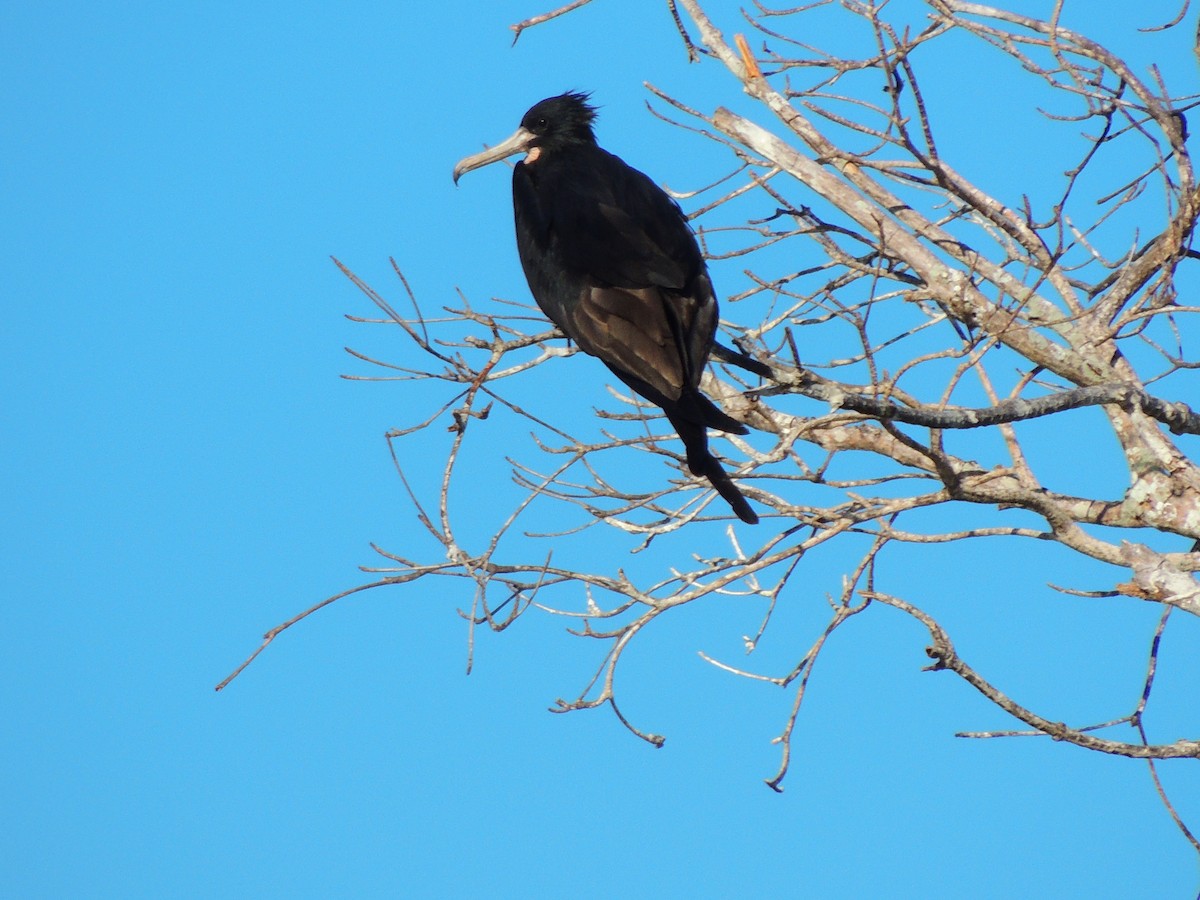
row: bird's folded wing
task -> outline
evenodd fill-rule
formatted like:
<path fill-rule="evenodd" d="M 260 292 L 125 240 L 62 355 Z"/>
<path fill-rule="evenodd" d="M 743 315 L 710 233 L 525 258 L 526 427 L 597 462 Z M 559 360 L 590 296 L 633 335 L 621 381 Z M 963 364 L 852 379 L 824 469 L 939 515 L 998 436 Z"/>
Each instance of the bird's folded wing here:
<path fill-rule="evenodd" d="M 619 374 L 629 376 L 652 389 L 652 393 L 635 384 L 630 384 L 658 405 L 668 405 L 678 401 L 692 374 L 692 364 L 681 356 L 676 324 L 658 288 L 633 289 L 587 285 L 583 290 L 578 303 L 570 311 L 570 320 L 566 329 L 584 351 L 598 357 Z"/>

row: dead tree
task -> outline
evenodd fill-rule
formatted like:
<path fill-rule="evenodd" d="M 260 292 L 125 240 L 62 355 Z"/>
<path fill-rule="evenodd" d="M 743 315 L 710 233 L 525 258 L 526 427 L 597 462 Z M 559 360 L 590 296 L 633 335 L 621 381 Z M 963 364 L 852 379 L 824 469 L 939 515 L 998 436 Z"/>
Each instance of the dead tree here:
<path fill-rule="evenodd" d="M 529 307 L 456 301 L 429 317 L 407 287 L 402 309 L 344 270 L 385 315 L 379 321 L 401 339 L 401 362 L 382 362 L 389 379 L 438 387 L 443 397 L 387 439 L 417 518 L 440 551 L 425 561 L 378 547 L 384 562 L 361 589 L 450 578 L 467 582 L 469 628 L 499 631 L 530 613 L 562 616 L 572 633 L 600 646 L 596 676 L 558 712 L 608 706 L 633 733 L 657 746 L 664 741 L 624 716 L 613 681 L 626 648 L 655 621 L 682 606 L 732 598 L 757 605 L 762 624 L 744 640 L 750 663 L 704 658 L 734 675 L 790 688 L 793 696 L 780 733 L 781 765 L 766 783 L 778 789 L 788 769 L 791 737 L 814 665 L 830 636 L 855 616 L 888 608 L 912 617 L 928 632 L 929 669 L 952 672 L 1019 723 L 1017 731 L 964 733 L 964 737 L 1040 734 L 1093 751 L 1147 760 L 1157 785 L 1156 759 L 1200 758 L 1200 738 L 1152 742 L 1144 723 L 1162 639 L 1174 617 L 1200 616 L 1200 471 L 1197 467 L 1197 303 L 1177 287 L 1199 265 L 1192 247 L 1200 196 L 1189 153 L 1186 115 L 1196 101 L 1173 96 L 1157 68 L 1142 71 L 1053 16 L 1046 21 L 958 0 L 929 0 L 919 22 L 890 21 L 887 4 L 826 0 L 785 11 L 765 7 L 734 22 L 745 34 L 724 35 L 697 0 L 670 2 L 685 53 L 724 70 L 754 104 L 752 115 L 655 93 L 655 114 L 728 151 L 728 168 L 707 187 L 682 194 L 721 284 L 744 285 L 724 298 L 726 350 L 705 378 L 704 390 L 754 433 L 713 440 L 764 520 L 755 530 L 737 524 L 703 481 L 688 475 L 678 443 L 636 398 L 620 392 L 589 434 L 572 434 L 549 402 L 536 407 L 513 397 L 574 351 Z M 1012 698 L 956 651 L 950 635 L 907 586 L 905 573 L 935 546 L 968 541 L 982 558 L 1036 541 L 1106 566 L 1106 583 L 1049 585 L 1047 591 L 1156 607 L 1157 617 L 1143 636 L 1148 661 L 1134 707 L 1104 722 L 1065 724 Z M 1036 158 L 1050 191 L 1001 193 L 951 159 L 931 86 L 948 76 L 938 49 L 949 40 L 972 40 L 978 54 L 1007 64 L 1007 81 L 969 84 L 978 102 L 1029 97 L 1029 115 L 1066 134 L 1071 159 Z M 779 672 L 756 671 L 753 655 L 781 605 L 816 602 L 805 558 L 818 548 L 844 544 L 855 554 L 828 594 L 828 620 Z M 521 495 L 482 534 L 470 524 L 479 509 L 455 496 L 455 480 L 470 453 L 496 464 L 506 457 Z M 1058 451 L 1083 466 L 1107 453 L 1124 471 L 1087 494 L 1059 487 L 1043 453 L 1029 453 L 1023 430 L 1031 420 L 1061 422 Z M 804 43 L 812 16 L 840 16 L 839 32 L 861 50 L 852 56 Z M 534 441 L 497 446 L 495 422 L 523 422 Z M 441 466 L 417 476 L 413 461 L 441 447 Z M 623 553 L 589 554 L 600 533 L 624 547 Z M 987 125 L 998 136 L 1021 125 L 993 117 Z M 262 646 L 286 628 L 337 596 L 271 631 Z M 1200 847 L 1158 787 L 1184 836 Z M 1184 13 L 1157 34 L 1174 36 Z M 749 374 L 744 355 L 770 377 Z M 643 551 L 633 572 L 628 551 Z"/>

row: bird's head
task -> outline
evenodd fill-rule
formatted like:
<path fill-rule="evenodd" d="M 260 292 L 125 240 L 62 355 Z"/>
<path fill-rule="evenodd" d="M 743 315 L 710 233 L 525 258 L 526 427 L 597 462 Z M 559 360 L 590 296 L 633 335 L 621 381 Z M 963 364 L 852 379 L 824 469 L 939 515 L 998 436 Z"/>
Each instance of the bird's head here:
<path fill-rule="evenodd" d="M 542 154 L 575 144 L 595 144 L 592 123 L 596 115 L 595 108 L 588 103 L 589 95 L 581 92 L 568 92 L 539 102 L 526 112 L 516 132 L 503 142 L 481 153 L 467 157 L 457 163 L 453 173 L 455 183 L 467 172 L 519 153 L 527 153 L 526 163 L 532 163 Z"/>

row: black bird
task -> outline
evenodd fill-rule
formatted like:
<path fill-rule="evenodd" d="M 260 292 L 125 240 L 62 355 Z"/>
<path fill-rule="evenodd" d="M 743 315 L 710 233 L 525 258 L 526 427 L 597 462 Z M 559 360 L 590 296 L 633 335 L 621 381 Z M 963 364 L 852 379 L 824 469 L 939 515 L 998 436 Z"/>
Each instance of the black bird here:
<path fill-rule="evenodd" d="M 525 114 L 517 131 L 500 145 L 459 161 L 453 172 L 455 183 L 465 173 L 521 152 L 528 155 L 514 166 L 513 187 L 517 247 L 530 290 L 543 312 L 586 353 L 598 357 L 629 387 L 661 408 L 685 444 L 688 467 L 693 474 L 706 477 L 744 523 L 757 524 L 758 517 L 708 448 L 706 428 L 746 435 L 747 428 L 724 413 L 698 389 L 713 346 L 719 309 L 698 243 L 679 206 L 647 176 L 598 146 L 591 126 L 596 114 L 587 94 L 572 92 L 540 101 Z"/>

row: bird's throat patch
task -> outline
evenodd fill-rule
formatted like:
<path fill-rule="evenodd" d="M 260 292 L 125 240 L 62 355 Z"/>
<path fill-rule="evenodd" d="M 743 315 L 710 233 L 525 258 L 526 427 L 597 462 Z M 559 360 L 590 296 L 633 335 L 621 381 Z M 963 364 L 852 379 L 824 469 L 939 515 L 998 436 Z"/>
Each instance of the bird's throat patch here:
<path fill-rule="evenodd" d="M 533 147 L 528 152 L 524 160 L 524 164 L 530 164 L 536 162 L 541 153 L 541 147 Z"/>

